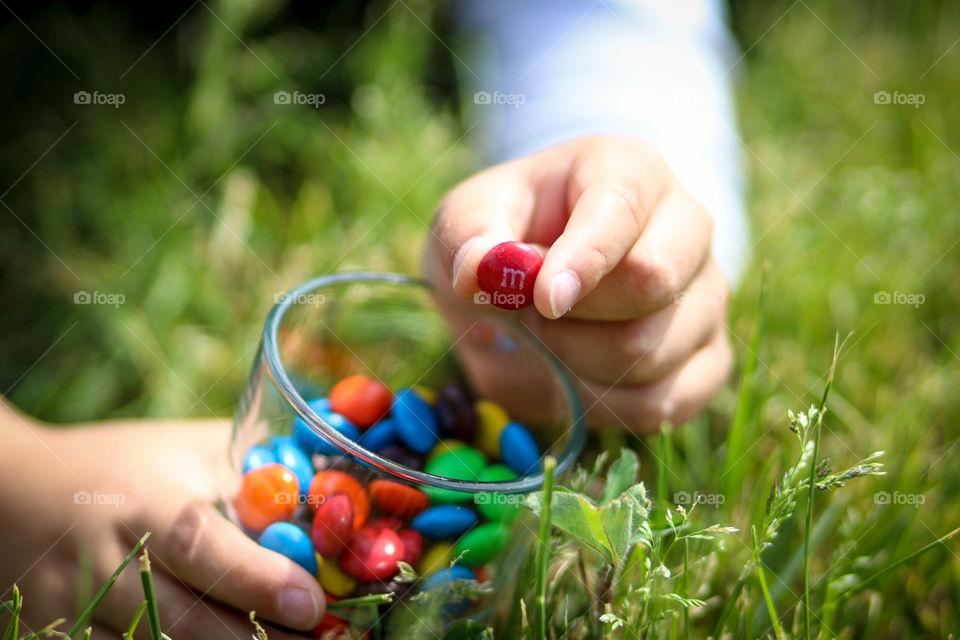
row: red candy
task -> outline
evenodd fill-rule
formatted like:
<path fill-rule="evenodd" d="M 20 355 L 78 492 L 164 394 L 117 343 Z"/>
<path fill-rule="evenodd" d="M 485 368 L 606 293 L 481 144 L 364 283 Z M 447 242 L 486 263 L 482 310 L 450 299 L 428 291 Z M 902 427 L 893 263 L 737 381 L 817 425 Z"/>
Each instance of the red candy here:
<path fill-rule="evenodd" d="M 403 523 L 400 519 L 393 517 L 384 517 L 371 520 L 367 523 L 367 526 L 373 528 L 387 528 L 399 532 L 403 528 Z"/>
<path fill-rule="evenodd" d="M 329 395 L 331 409 L 345 417 L 358 428 L 364 429 L 375 423 L 389 411 L 392 405 L 393 395 L 389 388 L 384 384 L 365 375 L 355 375 L 340 380 L 332 389 Z"/>
<path fill-rule="evenodd" d="M 340 569 L 349 576 L 360 581 L 384 580 L 394 575 L 398 570 L 397 562 L 404 559 L 405 553 L 404 543 L 396 532 L 386 528 L 378 528 L 364 527 L 356 532 L 340 559 Z"/>
<path fill-rule="evenodd" d="M 535 280 L 543 261 L 538 251 L 530 245 L 520 242 L 511 241 L 501 243 L 493 247 L 481 260 L 478 266 L 477 276 L 480 289 L 488 294 L 490 304 L 505 309 L 519 309 L 532 303 Z"/>
<path fill-rule="evenodd" d="M 369 517 L 370 509 L 370 502 L 366 492 L 357 480 L 347 473 L 334 470 L 319 471 L 314 477 L 309 488 L 309 504 L 317 509 L 332 495 L 337 492 L 342 492 L 348 495 L 353 505 L 354 511 L 354 527 L 358 528 L 364 525 Z"/>
<path fill-rule="evenodd" d="M 429 498 L 425 493 L 412 487 L 388 480 L 372 480 L 368 486 L 370 496 L 375 505 L 383 511 L 400 518 L 408 518 L 426 509 L 429 504 Z"/>
<path fill-rule="evenodd" d="M 404 545 L 404 554 L 402 560 L 414 567 L 418 562 L 421 556 L 423 547 L 423 538 L 417 531 L 410 529 L 403 529 L 398 534 Z"/>
<path fill-rule="evenodd" d="M 353 505 L 348 495 L 342 492 L 336 492 L 329 496 L 319 508 L 314 518 L 311 536 L 314 547 L 321 555 L 327 558 L 335 558 L 342 552 L 353 535 L 355 518 Z"/>
<path fill-rule="evenodd" d="M 299 486 L 295 475 L 282 464 L 269 464 L 252 470 L 244 474 L 240 491 L 234 500 L 234 505 L 240 520 L 245 527 L 255 533 L 260 533 L 271 524 L 290 518 L 296 508 Z"/>

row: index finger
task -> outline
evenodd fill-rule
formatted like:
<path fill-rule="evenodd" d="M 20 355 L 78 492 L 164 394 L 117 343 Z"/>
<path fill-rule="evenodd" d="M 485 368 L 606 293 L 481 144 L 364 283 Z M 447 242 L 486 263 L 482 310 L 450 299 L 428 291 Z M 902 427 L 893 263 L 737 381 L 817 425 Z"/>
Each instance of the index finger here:
<path fill-rule="evenodd" d="M 547 318 L 557 318 L 566 314 L 580 300 L 592 292 L 629 252 L 642 233 L 652 212 L 673 183 L 672 176 L 657 152 L 649 145 L 640 141 L 622 138 L 596 137 L 581 140 L 566 178 L 568 204 L 572 202 L 572 209 L 562 232 L 547 252 L 537 280 L 534 297 L 538 310 Z"/>

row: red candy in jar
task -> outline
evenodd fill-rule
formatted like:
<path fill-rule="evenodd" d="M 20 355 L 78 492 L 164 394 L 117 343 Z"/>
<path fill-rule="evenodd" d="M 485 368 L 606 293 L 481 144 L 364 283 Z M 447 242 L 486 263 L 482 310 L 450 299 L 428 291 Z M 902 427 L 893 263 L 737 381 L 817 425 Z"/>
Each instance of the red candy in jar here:
<path fill-rule="evenodd" d="M 243 525 L 252 532 L 259 533 L 273 523 L 289 519 L 296 509 L 299 486 L 295 474 L 281 464 L 274 463 L 253 469 L 244 474 L 240 490 L 234 501 L 238 517 Z"/>
<path fill-rule="evenodd" d="M 368 485 L 368 491 L 373 502 L 380 510 L 400 518 L 406 518 L 411 517 L 429 507 L 429 498 L 425 493 L 417 489 L 396 482 L 385 480 L 373 480 Z"/>
<path fill-rule="evenodd" d="M 477 275 L 479 288 L 489 296 L 489 303 L 504 309 L 519 309 L 533 303 L 533 293 L 535 281 L 543 261 L 539 253 L 533 246 L 522 242 L 510 241 L 495 245 L 481 260 L 478 266 Z"/>
<path fill-rule="evenodd" d="M 397 562 L 404 559 L 405 550 L 403 542 L 397 533 L 387 528 L 378 528 L 364 527 L 356 532 L 340 558 L 340 569 L 349 576 L 360 581 L 384 580 L 393 576 L 398 570 Z"/>
<path fill-rule="evenodd" d="M 398 534 L 404 545 L 404 555 L 402 560 L 413 567 L 418 563 L 422 553 L 423 545 L 423 538 L 417 531 L 410 529 L 400 530 Z"/>
<path fill-rule="evenodd" d="M 370 511 L 370 502 L 366 492 L 357 480 L 349 474 L 335 470 L 319 471 L 314 477 L 310 485 L 308 493 L 308 501 L 313 508 L 318 509 L 326 500 L 330 496 L 337 492 L 342 492 L 348 495 L 354 507 L 354 524 L 356 529 L 366 524 Z"/>
<path fill-rule="evenodd" d="M 311 538 L 315 549 L 326 558 L 335 558 L 343 551 L 355 531 L 355 518 L 353 504 L 348 495 L 342 492 L 336 492 L 326 498 L 324 502 L 318 509 L 314 518 L 311 534 Z"/>
<path fill-rule="evenodd" d="M 332 389 L 329 395 L 331 409 L 343 416 L 357 427 L 364 429 L 372 425 L 385 415 L 391 409 L 393 394 L 387 386 L 379 381 L 364 375 L 355 375 L 340 380 Z"/>
<path fill-rule="evenodd" d="M 398 518 L 387 516 L 370 520 L 367 524 L 368 527 L 375 528 L 387 528 L 399 532 L 403 527 L 403 522 Z"/>

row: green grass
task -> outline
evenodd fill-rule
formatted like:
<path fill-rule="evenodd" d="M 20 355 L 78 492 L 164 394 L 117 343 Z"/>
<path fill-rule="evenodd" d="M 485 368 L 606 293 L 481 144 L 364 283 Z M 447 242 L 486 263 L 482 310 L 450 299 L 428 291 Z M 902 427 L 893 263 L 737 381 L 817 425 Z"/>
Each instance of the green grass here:
<path fill-rule="evenodd" d="M 736 637 L 945 637 L 960 614 L 960 562 L 954 533 L 960 523 L 960 477 L 953 462 L 960 433 L 960 280 L 960 216 L 960 138 L 956 87 L 960 78 L 960 8 L 946 3 L 834 3 L 819 1 L 791 3 L 736 2 L 733 26 L 746 54 L 735 69 L 754 241 L 750 266 L 733 301 L 730 324 L 739 370 L 707 414 L 659 440 L 603 433 L 591 451 L 627 444 L 639 452 L 639 477 L 653 497 L 651 549 L 614 568 L 650 590 L 638 595 L 613 594 L 597 610 L 587 594 L 566 606 L 588 605 L 580 637 L 704 637 L 719 630 Z M 330 11 L 337 28 L 321 39 L 297 26 L 286 5 L 211 4 L 249 50 L 206 12 L 194 12 L 120 83 L 117 79 L 154 39 L 123 28 L 121 16 L 102 7 L 79 19 L 54 10 L 31 15 L 28 23 L 83 79 L 77 83 L 18 22 L 0 27 L 4 59 L 29 59 L 33 65 L 11 65 L 7 86 L 18 90 L 3 106 L 12 133 L 0 148 L 0 164 L 10 186 L 69 128 L 69 133 L 2 198 L 31 231 L 0 207 L 0 256 L 7 273 L 0 376 L 14 403 L 54 422 L 129 416 L 202 416 L 231 414 L 248 371 L 261 322 L 275 294 L 314 274 L 354 267 L 415 272 L 433 207 L 443 192 L 481 163 L 449 83 L 458 67 L 420 20 L 454 46 L 444 13 L 423 1 L 392 9 L 321 81 L 316 80 L 391 4 L 382 2 L 351 23 L 343 2 Z M 790 435 L 787 413 L 818 404 L 831 368 L 835 336 L 848 334 L 818 432 L 817 460 L 846 471 L 883 449 L 883 472 L 829 491 L 809 491 L 815 463 L 791 475 L 803 453 Z M 83 87 L 125 91 L 127 103 L 117 111 L 75 107 L 69 95 Z M 271 97 L 277 89 L 325 92 L 322 109 L 279 109 Z M 675 523 L 663 511 L 680 491 L 716 497 Z M 120 308 L 71 303 L 77 290 L 124 294 Z M 925 94 L 923 106 L 876 105 L 877 90 Z M 920 306 L 873 304 L 880 291 L 923 294 Z M 589 584 L 603 584 L 607 569 L 585 550 Z M 737 528 L 708 540 L 689 536 L 712 526 Z M 643 568 L 653 556 L 662 559 L 671 577 Z M 516 630 L 526 615 L 518 610 L 507 617 Z M 544 632 L 556 636 L 558 609 Z M 602 487 L 582 487 L 596 500 Z M 526 612 L 539 625 L 531 598 Z"/>

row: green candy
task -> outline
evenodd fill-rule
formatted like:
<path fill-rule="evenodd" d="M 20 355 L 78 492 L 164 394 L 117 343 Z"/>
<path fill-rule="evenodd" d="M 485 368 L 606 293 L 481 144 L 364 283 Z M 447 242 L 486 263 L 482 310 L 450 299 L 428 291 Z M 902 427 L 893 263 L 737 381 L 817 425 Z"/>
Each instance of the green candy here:
<path fill-rule="evenodd" d="M 511 538 L 511 532 L 505 524 L 491 522 L 476 527 L 465 534 L 460 539 L 455 545 L 453 555 L 460 558 L 458 563 L 470 567 L 479 567 L 485 565 L 499 555 L 509 545 Z"/>
<path fill-rule="evenodd" d="M 486 519 L 496 522 L 511 522 L 519 513 L 523 495 L 497 492 L 486 492 L 477 494 L 475 501 L 477 508 Z M 513 480 L 519 478 L 508 466 L 501 464 L 494 464 L 483 469 L 479 475 L 479 480 L 483 482 L 497 482 Z"/>
<path fill-rule="evenodd" d="M 477 481 L 487 462 L 485 456 L 478 450 L 472 447 L 466 446 L 438 455 L 427 463 L 424 468 L 425 473 L 458 480 Z M 442 504 L 470 502 L 473 497 L 471 493 L 425 486 L 421 489 L 430 496 L 433 502 Z"/>

